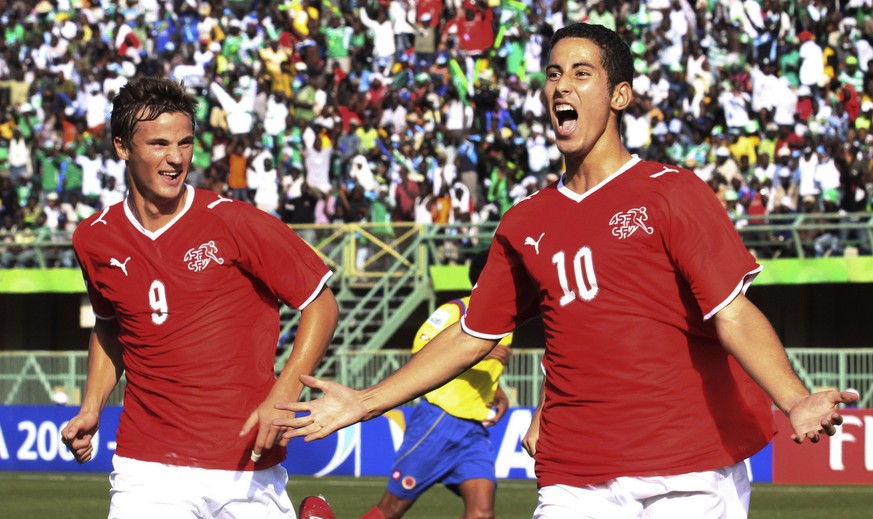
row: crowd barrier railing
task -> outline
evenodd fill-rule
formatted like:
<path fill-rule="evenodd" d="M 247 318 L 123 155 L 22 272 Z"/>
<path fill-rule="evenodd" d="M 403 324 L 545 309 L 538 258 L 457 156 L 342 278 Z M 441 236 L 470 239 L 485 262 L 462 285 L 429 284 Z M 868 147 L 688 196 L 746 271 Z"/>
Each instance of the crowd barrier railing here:
<path fill-rule="evenodd" d="M 438 261 L 452 262 L 464 254 L 470 254 L 488 245 L 498 222 L 489 221 L 476 224 L 421 225 L 408 222 L 311 225 L 304 224 L 291 226 L 318 251 L 329 251 L 342 243 L 348 244 L 341 259 L 348 275 L 358 280 L 380 275 L 380 266 L 403 260 L 397 253 L 404 244 L 419 234 L 423 236 L 432 258 Z M 830 235 L 839 252 L 830 251 L 826 254 L 870 255 L 873 248 L 873 212 L 851 213 L 816 213 L 772 214 L 757 216 L 744 215 L 731 217 L 745 245 L 764 258 L 794 257 L 801 258 L 816 257 L 820 253 L 822 236 Z M 4 268 L 65 268 L 72 259 L 72 231 L 35 232 L 30 230 L 8 231 L 0 230 L 0 265 Z M 324 258 L 334 269 L 341 265 L 326 252 Z"/>

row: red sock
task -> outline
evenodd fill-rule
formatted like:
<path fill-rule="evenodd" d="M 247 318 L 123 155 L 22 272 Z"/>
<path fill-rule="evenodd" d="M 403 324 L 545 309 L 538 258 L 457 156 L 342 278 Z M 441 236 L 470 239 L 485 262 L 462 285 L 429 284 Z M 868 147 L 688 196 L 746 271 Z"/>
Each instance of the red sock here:
<path fill-rule="evenodd" d="M 374 507 L 364 514 L 360 519 L 386 519 L 384 515 L 378 505 L 374 505 Z"/>

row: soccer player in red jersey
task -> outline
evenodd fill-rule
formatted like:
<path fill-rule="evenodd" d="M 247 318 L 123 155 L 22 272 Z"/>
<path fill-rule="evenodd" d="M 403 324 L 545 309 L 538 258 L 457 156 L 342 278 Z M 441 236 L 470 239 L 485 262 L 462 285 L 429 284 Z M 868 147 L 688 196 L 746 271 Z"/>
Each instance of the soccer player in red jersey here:
<path fill-rule="evenodd" d="M 170 517 L 293 517 L 293 507 L 286 491 L 287 473 L 281 465 L 288 441 L 273 421 L 290 413 L 275 408 L 277 402 L 297 399 L 303 387 L 299 376 L 311 373 L 323 357 L 336 325 L 339 308 L 326 282 L 332 273 L 309 246 L 280 220 L 248 204 L 185 184 L 193 154 L 195 101 L 180 85 L 164 79 L 132 79 L 114 98 L 111 124 L 114 149 L 127 166 L 129 193 L 124 201 L 104 208 L 78 225 L 73 241 L 97 320 L 90 338 L 88 383 L 80 411 L 62 431 L 63 440 L 81 464 L 91 459 L 101 411 L 122 373 L 127 379 L 111 478 L 110 517 L 141 518 Z M 277 379 L 273 368 L 278 337 L 280 301 L 301 310 L 301 318 L 291 357 Z"/>
<path fill-rule="evenodd" d="M 633 61 L 627 46 L 614 32 L 597 25 L 575 24 L 559 29 L 553 37 L 544 92 L 566 171 L 559 181 L 520 202 L 504 215 L 491 247 L 488 262 L 472 293 L 470 305 L 460 324 L 447 329 L 399 370 L 375 386 L 359 391 L 309 377 L 303 382 L 324 392 L 324 397 L 310 402 L 280 404 L 281 409 L 312 412 L 307 416 L 274 422 L 291 428 L 284 436 L 316 439 L 353 422 L 371 418 L 451 378 L 488 353 L 498 340 L 528 319 L 541 313 L 546 337 L 544 403 L 534 446 L 539 492 L 534 518 L 607 518 L 746 517 L 751 490 L 744 460 L 768 444 L 775 432 L 771 412 L 772 403 L 789 417 L 795 442 L 832 435 L 842 419 L 836 406 L 857 400 L 855 393 L 828 390 L 810 394 L 796 375 L 772 326 L 743 293 L 761 269 L 744 245 L 710 188 L 690 171 L 675 166 L 645 161 L 627 151 L 621 141 L 619 118 L 632 101 Z"/>

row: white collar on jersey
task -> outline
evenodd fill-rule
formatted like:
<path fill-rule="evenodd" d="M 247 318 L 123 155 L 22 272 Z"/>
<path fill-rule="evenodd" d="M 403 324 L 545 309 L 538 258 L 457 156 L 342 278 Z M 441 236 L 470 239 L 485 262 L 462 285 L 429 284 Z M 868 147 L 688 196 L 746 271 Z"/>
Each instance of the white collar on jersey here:
<path fill-rule="evenodd" d="M 634 153 L 629 161 L 628 161 L 619 169 L 604 180 L 587 191 L 581 194 L 577 193 L 564 185 L 564 175 L 562 175 L 557 186 L 558 191 L 575 202 L 580 202 L 607 184 L 615 178 L 631 168 L 642 160 Z"/>
<path fill-rule="evenodd" d="M 153 241 L 160 237 L 163 233 L 170 229 L 189 209 L 193 204 L 195 193 L 194 188 L 188 184 L 184 184 L 188 194 L 185 199 L 185 204 L 181 211 L 168 223 L 156 231 L 150 231 L 144 228 L 134 215 L 129 206 L 127 199 L 126 197 L 123 204 L 125 214 L 130 223 L 141 233 Z"/>

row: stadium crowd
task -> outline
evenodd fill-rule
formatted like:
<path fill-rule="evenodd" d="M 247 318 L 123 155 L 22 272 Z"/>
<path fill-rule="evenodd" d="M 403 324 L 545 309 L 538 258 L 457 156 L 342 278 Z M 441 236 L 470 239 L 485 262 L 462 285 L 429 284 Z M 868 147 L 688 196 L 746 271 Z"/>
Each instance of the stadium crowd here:
<path fill-rule="evenodd" d="M 73 228 L 82 218 L 125 197 L 124 164 L 114 156 L 107 125 L 114 94 L 133 75 L 165 76 L 180 81 L 200 100 L 190 183 L 250 202 L 289 223 L 374 222 L 450 223 L 496 220 L 516 202 L 556 179 L 563 169 L 541 96 L 549 39 L 554 30 L 573 20 L 601 24 L 622 33 L 635 57 L 635 102 L 622 118 L 626 147 L 641 157 L 685 166 L 710 184 L 739 225 L 772 214 L 870 212 L 873 195 L 873 136 L 873 0 L 635 0 L 631 2 L 551 0 L 326 0 L 246 1 L 66 0 L 31 2 L 2 0 L 0 8 L 0 240 L 19 241 L 2 247 L 2 268 L 34 266 L 26 241 Z M 815 236 L 815 255 L 842 254 L 849 239 L 861 254 L 871 253 L 866 238 L 823 230 Z M 788 245 L 761 254 L 793 254 Z M 57 264 L 72 264 L 76 258 L 62 255 Z M 780 242 L 786 236 L 770 235 L 764 239 Z"/>

